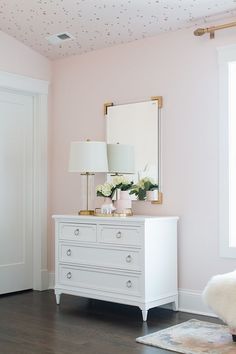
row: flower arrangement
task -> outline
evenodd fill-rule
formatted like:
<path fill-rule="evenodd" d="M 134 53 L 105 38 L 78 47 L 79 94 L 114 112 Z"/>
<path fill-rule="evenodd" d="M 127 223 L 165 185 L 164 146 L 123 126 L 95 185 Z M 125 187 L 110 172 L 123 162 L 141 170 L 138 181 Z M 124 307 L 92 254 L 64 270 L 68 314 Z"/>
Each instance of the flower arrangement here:
<path fill-rule="evenodd" d="M 133 183 L 134 182 L 130 181 L 123 176 L 116 176 L 112 179 L 112 183 L 106 182 L 104 184 L 100 185 L 97 186 L 96 189 L 97 196 L 104 197 L 108 197 L 113 198 L 114 194 L 117 189 L 121 189 L 123 191 L 127 191 L 131 189 L 133 185 Z"/>
<path fill-rule="evenodd" d="M 142 178 L 137 184 L 133 185 L 132 190 L 131 188 L 130 194 L 132 194 L 136 195 L 139 200 L 145 200 L 147 191 L 153 191 L 158 189 L 158 185 L 150 178 L 148 177 L 144 177 L 146 178 Z"/>
<path fill-rule="evenodd" d="M 123 176 L 115 176 L 112 181 L 112 182 L 116 189 L 120 189 L 122 191 L 127 191 L 131 189 L 133 185 L 133 181 L 130 181 Z"/>
<path fill-rule="evenodd" d="M 104 184 L 100 185 L 97 186 L 96 189 L 97 196 L 103 197 L 107 197 L 112 198 L 114 195 L 116 188 L 112 183 L 105 182 Z"/>

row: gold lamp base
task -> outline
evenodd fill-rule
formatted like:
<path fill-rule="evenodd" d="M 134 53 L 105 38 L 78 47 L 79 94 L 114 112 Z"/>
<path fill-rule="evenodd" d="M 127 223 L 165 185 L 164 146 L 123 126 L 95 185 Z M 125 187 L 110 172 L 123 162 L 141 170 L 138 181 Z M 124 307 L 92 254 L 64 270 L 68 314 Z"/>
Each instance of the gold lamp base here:
<path fill-rule="evenodd" d="M 81 210 L 77 213 L 80 215 L 86 216 L 93 215 L 94 215 L 94 210 Z"/>

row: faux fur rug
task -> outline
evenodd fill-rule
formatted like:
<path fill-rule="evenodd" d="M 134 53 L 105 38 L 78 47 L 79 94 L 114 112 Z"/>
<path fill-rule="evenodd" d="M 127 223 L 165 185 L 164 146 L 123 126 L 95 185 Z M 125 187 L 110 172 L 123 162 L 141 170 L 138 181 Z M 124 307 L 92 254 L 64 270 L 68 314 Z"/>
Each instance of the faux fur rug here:
<path fill-rule="evenodd" d="M 187 354 L 201 354 L 205 353 L 210 354 L 236 354 L 236 343 L 233 342 L 227 326 L 196 320 L 193 319 L 181 324 L 138 338 L 135 340 L 140 343 L 149 345 L 172 351 Z"/>

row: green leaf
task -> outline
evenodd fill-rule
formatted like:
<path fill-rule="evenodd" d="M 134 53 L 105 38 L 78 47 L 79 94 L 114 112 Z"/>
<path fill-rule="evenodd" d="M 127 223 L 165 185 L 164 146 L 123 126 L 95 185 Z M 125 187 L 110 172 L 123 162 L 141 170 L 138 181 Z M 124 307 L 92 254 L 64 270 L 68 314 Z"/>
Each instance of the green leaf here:
<path fill-rule="evenodd" d="M 146 190 L 144 189 L 139 189 L 138 194 L 138 199 L 141 200 L 145 200 L 146 194 Z"/>

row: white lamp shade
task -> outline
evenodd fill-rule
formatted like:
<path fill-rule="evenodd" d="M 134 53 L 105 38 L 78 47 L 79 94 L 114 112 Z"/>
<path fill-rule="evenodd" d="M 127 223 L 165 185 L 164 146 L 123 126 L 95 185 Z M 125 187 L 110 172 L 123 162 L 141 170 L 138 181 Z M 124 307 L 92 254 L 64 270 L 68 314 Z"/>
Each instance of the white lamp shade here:
<path fill-rule="evenodd" d="M 98 172 L 108 172 L 107 151 L 107 147 L 105 142 L 91 141 L 86 141 L 82 142 L 71 142 L 70 151 L 69 168 L 69 172 L 93 173 Z"/>
<path fill-rule="evenodd" d="M 109 172 L 112 173 L 130 174 L 135 173 L 134 152 L 134 146 L 130 145 L 118 144 L 108 144 L 107 146 L 108 160 L 108 164 Z"/>

